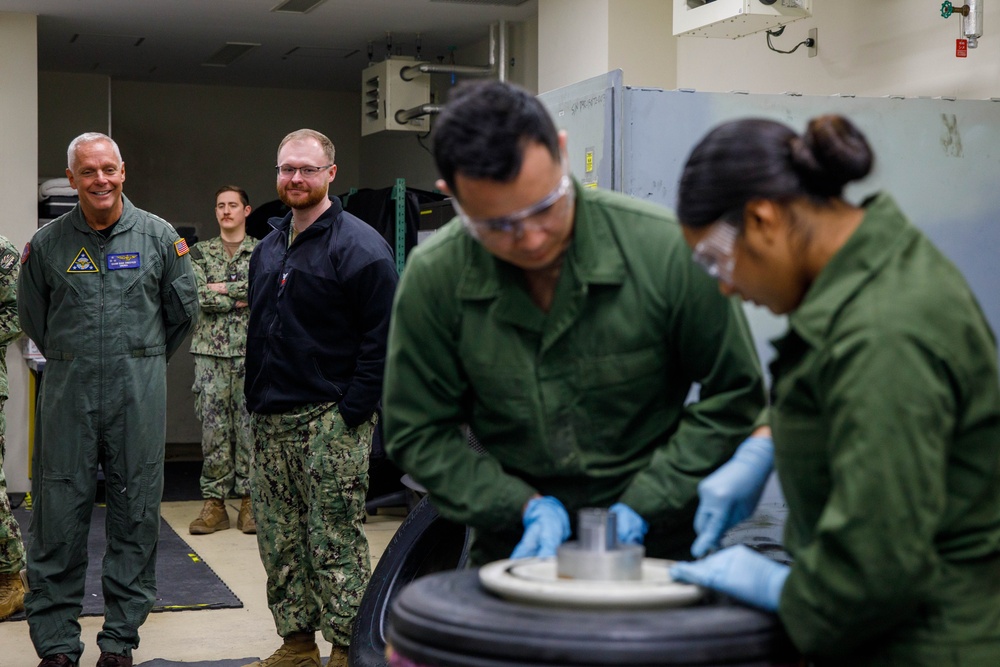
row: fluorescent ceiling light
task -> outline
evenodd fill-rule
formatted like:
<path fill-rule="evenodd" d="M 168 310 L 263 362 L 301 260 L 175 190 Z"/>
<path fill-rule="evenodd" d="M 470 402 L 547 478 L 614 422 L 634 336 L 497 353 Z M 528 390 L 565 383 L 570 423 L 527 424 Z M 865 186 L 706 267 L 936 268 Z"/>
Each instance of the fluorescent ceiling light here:
<path fill-rule="evenodd" d="M 282 59 L 297 58 L 316 58 L 320 59 L 347 58 L 359 52 L 357 48 L 326 47 L 296 46 L 283 54 Z"/>
<path fill-rule="evenodd" d="M 85 46 L 114 46 L 118 47 L 129 46 L 137 46 L 141 45 L 145 38 L 140 36 L 123 35 L 76 33 L 70 38 L 69 42 L 73 44 Z"/>
<path fill-rule="evenodd" d="M 327 0 L 285 0 L 274 7 L 269 11 L 274 12 L 282 12 L 303 14 L 310 11 Z"/>
<path fill-rule="evenodd" d="M 221 48 L 201 64 L 209 67 L 226 67 L 251 50 L 261 45 L 257 43 L 228 42 Z"/>

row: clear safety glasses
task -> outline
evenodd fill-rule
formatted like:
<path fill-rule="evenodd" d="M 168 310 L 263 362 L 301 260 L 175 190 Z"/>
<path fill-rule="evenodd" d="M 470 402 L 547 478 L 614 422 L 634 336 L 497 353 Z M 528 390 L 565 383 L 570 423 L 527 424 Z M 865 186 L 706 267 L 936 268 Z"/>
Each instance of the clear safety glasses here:
<path fill-rule="evenodd" d="M 540 230 L 547 230 L 560 221 L 558 213 L 567 211 L 567 207 L 556 207 L 564 199 L 566 204 L 572 202 L 574 193 L 572 179 L 564 169 L 563 174 L 556 188 L 542 199 L 534 204 L 514 213 L 499 218 L 479 219 L 468 216 L 463 210 L 455 197 L 451 199 L 453 207 L 465 226 L 477 238 L 488 236 L 511 235 L 520 239 L 525 229 Z"/>
<path fill-rule="evenodd" d="M 734 251 L 736 238 L 739 234 L 739 229 L 733 224 L 723 219 L 714 223 L 710 232 L 700 241 L 695 246 L 692 253 L 692 260 L 706 271 L 712 278 L 727 283 L 732 284 L 735 261 Z"/>

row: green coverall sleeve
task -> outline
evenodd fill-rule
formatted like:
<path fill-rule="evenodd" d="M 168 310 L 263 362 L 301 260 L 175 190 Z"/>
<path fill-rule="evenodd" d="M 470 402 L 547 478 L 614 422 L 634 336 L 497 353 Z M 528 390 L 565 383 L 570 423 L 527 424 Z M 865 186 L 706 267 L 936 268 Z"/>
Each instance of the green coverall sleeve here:
<path fill-rule="evenodd" d="M 47 319 L 50 302 L 50 289 L 45 279 L 44 270 L 44 259 L 30 248 L 18 275 L 17 290 L 17 311 L 22 329 L 36 345 L 41 353 L 45 354 L 45 342 L 47 327 Z"/>
<path fill-rule="evenodd" d="M 913 336 L 868 328 L 839 340 L 817 374 L 820 379 L 817 391 L 829 421 L 826 443 L 788 443 L 788 448 L 806 448 L 828 458 L 832 492 L 820 516 L 813 540 L 798 553 L 780 600 L 779 614 L 794 643 L 806 653 L 833 655 L 853 649 L 875 636 L 886 633 L 920 611 L 920 602 L 941 566 L 934 544 L 947 503 L 946 474 L 950 434 L 954 428 L 957 407 L 946 363 Z M 795 440 L 794 423 L 775 433 L 787 439 Z"/>
<path fill-rule="evenodd" d="M 172 243 L 164 239 L 164 270 L 161 279 L 161 291 L 162 313 L 166 336 L 166 356 L 168 360 L 179 347 L 196 322 L 199 312 L 199 304 L 194 272 L 189 254 L 178 257 Z"/>
<path fill-rule="evenodd" d="M 17 280 L 19 271 L 18 253 L 12 244 L 5 242 L 0 247 L 0 348 L 18 336 L 21 332 L 17 310 L 16 299 Z"/>
<path fill-rule="evenodd" d="M 385 445 L 388 456 L 427 489 L 431 500 L 442 515 L 450 520 L 480 528 L 494 528 L 499 525 L 519 524 L 523 505 L 536 492 L 527 483 L 506 473 L 494 457 L 480 455 L 470 449 L 460 429 L 464 420 L 463 398 L 469 386 L 457 354 L 456 340 L 459 314 L 454 300 L 436 298 L 435 295 L 454 293 L 455 287 L 442 272 L 435 272 L 431 262 L 421 264 L 415 256 L 404 272 L 397 289 L 390 329 L 383 397 Z"/>
<path fill-rule="evenodd" d="M 678 247 L 663 261 L 670 262 L 674 298 L 680 305 L 669 330 L 664 332 L 666 343 L 681 362 L 682 380 L 700 384 L 698 400 L 686 405 L 677 430 L 655 453 L 648 467 L 636 474 L 619 499 L 650 521 L 666 518 L 679 511 L 693 511 L 697 503 L 697 483 L 730 458 L 740 442 L 748 436 L 761 417 L 766 403 L 762 374 L 742 307 L 736 299 L 722 297 L 716 283 L 691 261 L 687 249 Z"/>

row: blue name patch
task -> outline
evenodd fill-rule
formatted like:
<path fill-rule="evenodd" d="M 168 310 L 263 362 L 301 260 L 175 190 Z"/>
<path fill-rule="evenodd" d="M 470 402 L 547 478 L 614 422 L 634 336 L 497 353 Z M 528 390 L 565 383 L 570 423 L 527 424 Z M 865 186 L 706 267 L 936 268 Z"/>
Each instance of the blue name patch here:
<path fill-rule="evenodd" d="M 132 253 L 125 253 L 109 254 L 107 257 L 107 269 L 112 270 L 135 268 L 140 268 L 140 257 L 139 253 L 134 252 Z"/>

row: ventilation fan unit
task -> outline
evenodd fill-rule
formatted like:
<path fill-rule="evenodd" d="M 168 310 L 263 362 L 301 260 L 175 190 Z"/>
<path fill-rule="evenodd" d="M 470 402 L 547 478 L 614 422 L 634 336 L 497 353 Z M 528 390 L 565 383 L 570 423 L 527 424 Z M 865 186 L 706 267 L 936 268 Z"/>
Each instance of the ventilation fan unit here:
<path fill-rule="evenodd" d="M 733 39 L 778 27 L 797 20 L 811 16 L 812 0 L 673 0 L 673 34 L 677 36 L 684 35 Z"/>
<path fill-rule="evenodd" d="M 427 132 L 429 128 L 430 122 L 427 116 L 414 118 L 405 123 L 396 122 L 395 115 L 399 112 L 430 103 L 430 74 L 411 75 L 411 80 L 404 80 L 401 75 L 401 70 L 419 63 L 413 59 L 405 57 L 394 57 L 370 66 L 362 71 L 362 136 L 382 131 Z"/>

